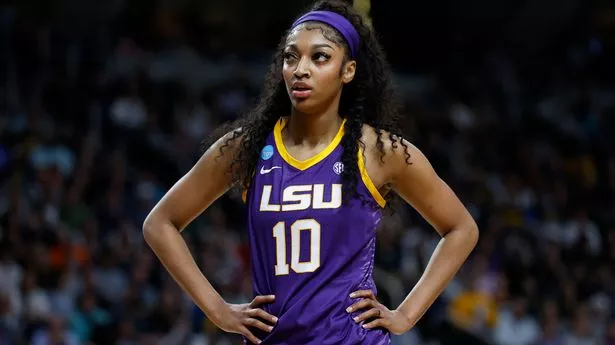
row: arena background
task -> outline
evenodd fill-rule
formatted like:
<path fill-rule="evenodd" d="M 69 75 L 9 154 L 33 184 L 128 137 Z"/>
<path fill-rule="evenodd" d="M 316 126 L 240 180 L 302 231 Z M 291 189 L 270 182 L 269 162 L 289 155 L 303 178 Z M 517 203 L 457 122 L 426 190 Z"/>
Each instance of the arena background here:
<path fill-rule="evenodd" d="M 274 47 L 284 31 L 308 1 L 186 0 L 1 0 L 0 13 L 0 345 L 239 344 L 239 338 L 218 332 L 181 292 L 144 243 L 140 226 L 153 204 L 198 159 L 202 141 L 217 124 L 233 119 L 253 103 Z M 479 245 L 459 275 L 413 331 L 394 339 L 394 344 L 615 345 L 615 3 L 611 1 L 558 0 L 372 1 L 357 0 L 357 6 L 368 12 L 390 59 L 404 106 L 406 136 L 426 153 L 439 173 L 453 186 L 479 223 L 481 234 Z M 234 192 L 224 197 L 184 232 L 201 268 L 228 301 L 247 301 L 251 293 L 243 206 Z M 395 308 L 419 277 L 439 238 L 412 210 L 402 205 L 394 216 L 388 217 L 379 233 L 376 276 L 383 303 Z"/>

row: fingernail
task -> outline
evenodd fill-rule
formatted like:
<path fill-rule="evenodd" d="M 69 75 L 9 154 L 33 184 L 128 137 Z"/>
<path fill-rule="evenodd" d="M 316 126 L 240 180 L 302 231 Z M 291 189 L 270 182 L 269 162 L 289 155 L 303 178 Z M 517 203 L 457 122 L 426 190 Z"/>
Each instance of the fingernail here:
<path fill-rule="evenodd" d="M 357 295 L 355 293 L 351 293 L 350 296 L 350 298 L 353 298 Z"/>
<path fill-rule="evenodd" d="M 361 326 L 363 327 L 361 328 L 367 328 L 367 325 L 365 324 Z"/>
<path fill-rule="evenodd" d="M 278 320 L 278 318 L 277 317 L 273 317 L 273 322 L 277 322 Z"/>
<path fill-rule="evenodd" d="M 352 307 L 349 307 L 346 309 L 347 313 L 353 312 L 352 311 Z"/>
<path fill-rule="evenodd" d="M 271 326 L 269 326 L 268 330 L 269 328 L 269 331 L 272 331 L 273 327 Z"/>
<path fill-rule="evenodd" d="M 354 321 L 357 322 L 358 322 L 358 317 L 353 318 Z"/>
<path fill-rule="evenodd" d="M 269 295 L 270 298 L 275 298 L 275 295 Z"/>

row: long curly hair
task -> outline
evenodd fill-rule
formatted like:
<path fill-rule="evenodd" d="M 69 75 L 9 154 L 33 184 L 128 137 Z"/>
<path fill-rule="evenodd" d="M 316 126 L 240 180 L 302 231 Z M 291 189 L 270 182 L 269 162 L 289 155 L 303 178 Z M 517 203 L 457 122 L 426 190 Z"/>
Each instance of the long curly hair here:
<path fill-rule="evenodd" d="M 380 152 L 380 161 L 384 162 L 385 152 L 383 142 L 383 136 L 387 135 L 395 149 L 400 145 L 404 146 L 407 163 L 409 159 L 407 145 L 401 139 L 399 109 L 394 92 L 390 69 L 382 49 L 373 32 L 364 22 L 362 18 L 348 2 L 337 0 L 321 0 L 308 10 L 326 10 L 338 13 L 350 21 L 360 35 L 360 45 L 356 58 L 357 65 L 354 79 L 344 86 L 338 112 L 342 117 L 346 118 L 345 131 L 341 144 L 343 148 L 342 161 L 344 168 L 342 175 L 344 202 L 356 197 L 358 178 L 358 155 L 359 145 L 365 151 L 365 144 L 361 140 L 363 124 L 366 124 L 374 128 L 377 134 L 377 148 Z M 242 188 L 247 189 L 253 177 L 260 151 L 279 118 L 289 113 L 292 106 L 282 77 L 283 51 L 289 30 L 283 36 L 265 78 L 264 87 L 257 103 L 253 109 L 233 123 L 223 126 L 216 131 L 215 138 L 231 131 L 231 134 L 220 149 L 220 155 L 235 140 L 241 137 L 241 145 L 232 161 L 231 170 L 234 179 Z M 326 38 L 345 46 L 347 60 L 349 57 L 348 48 L 343 39 L 335 30 L 325 24 L 317 23 Z M 389 192 L 386 199 L 392 198 Z"/>

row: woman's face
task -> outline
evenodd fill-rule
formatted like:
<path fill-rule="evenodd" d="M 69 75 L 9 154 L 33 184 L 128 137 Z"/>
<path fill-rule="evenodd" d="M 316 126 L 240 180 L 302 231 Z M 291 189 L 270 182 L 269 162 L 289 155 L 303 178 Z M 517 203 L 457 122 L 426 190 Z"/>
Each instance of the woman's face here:
<path fill-rule="evenodd" d="M 304 113 L 317 113 L 326 110 L 335 101 L 339 102 L 343 84 L 349 83 L 354 77 L 356 66 L 356 61 L 345 61 L 346 52 L 344 47 L 326 38 L 323 34 L 323 25 L 306 23 L 300 25 L 291 31 L 287 39 L 283 54 L 284 58 L 283 69 L 283 78 L 293 107 Z"/>

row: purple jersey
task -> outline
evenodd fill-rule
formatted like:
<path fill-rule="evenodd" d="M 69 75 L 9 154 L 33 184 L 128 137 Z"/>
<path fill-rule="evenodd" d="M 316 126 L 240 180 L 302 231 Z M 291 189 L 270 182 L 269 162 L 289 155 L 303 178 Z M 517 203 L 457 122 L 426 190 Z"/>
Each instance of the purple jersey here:
<path fill-rule="evenodd" d="M 364 344 L 369 345 L 390 344 L 390 337 L 386 330 L 365 330 L 351 319 L 360 313 L 349 314 L 344 310 L 357 300 L 349 297 L 350 292 L 360 289 L 376 289 L 372 276 L 376 240 L 375 231 L 381 217 L 380 207 L 386 203 L 367 175 L 361 152 L 359 158 L 360 177 L 357 191 L 370 201 L 366 205 L 357 198 L 342 206 L 342 186 L 341 173 L 344 168 L 341 159 L 343 149 L 340 144 L 343 134 L 343 124 L 332 142 L 320 153 L 304 162 L 294 159 L 285 149 L 280 135 L 288 118 L 280 118 L 262 150 L 253 180 L 245 196 L 248 209 L 248 222 L 253 274 L 253 287 L 256 295 L 275 294 L 275 302 L 262 308 L 280 319 L 270 334 L 254 330 L 264 344 L 278 345 L 331 344 Z"/>

